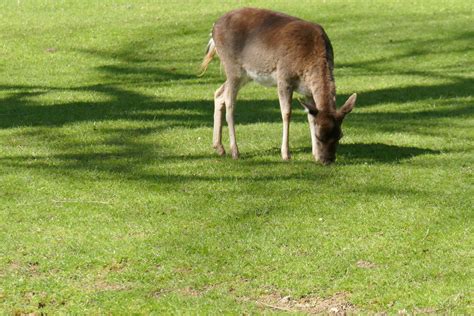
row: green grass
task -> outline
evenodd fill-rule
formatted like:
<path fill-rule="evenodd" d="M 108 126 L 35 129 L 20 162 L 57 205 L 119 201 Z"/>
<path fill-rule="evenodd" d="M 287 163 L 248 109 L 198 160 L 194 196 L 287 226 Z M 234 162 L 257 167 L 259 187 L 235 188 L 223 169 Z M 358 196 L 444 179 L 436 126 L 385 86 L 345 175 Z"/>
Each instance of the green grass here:
<path fill-rule="evenodd" d="M 9 1 L 0 3 L 0 312 L 5 313 L 164 313 L 235 314 L 273 312 L 256 302 L 270 294 L 289 295 L 296 300 L 309 295 L 326 298 L 342 292 L 358 313 L 435 311 L 439 313 L 473 313 L 473 148 L 474 144 L 472 18 L 472 1 L 234 1 Z M 237 136 L 242 157 L 239 161 L 215 156 L 211 147 L 213 92 L 224 79 L 216 60 L 202 79 L 196 76 L 213 22 L 224 12 L 242 6 L 269 7 L 323 24 L 334 46 L 339 105 L 354 91 L 359 95 L 356 108 L 346 119 L 336 165 L 326 168 L 312 161 L 308 126 L 303 112 L 295 102 L 290 139 L 293 160 L 287 163 L 280 160 L 281 119 L 275 90 L 251 84 L 242 90 L 236 110 Z M 373 268 L 360 268 L 359 260 L 375 264 Z"/>

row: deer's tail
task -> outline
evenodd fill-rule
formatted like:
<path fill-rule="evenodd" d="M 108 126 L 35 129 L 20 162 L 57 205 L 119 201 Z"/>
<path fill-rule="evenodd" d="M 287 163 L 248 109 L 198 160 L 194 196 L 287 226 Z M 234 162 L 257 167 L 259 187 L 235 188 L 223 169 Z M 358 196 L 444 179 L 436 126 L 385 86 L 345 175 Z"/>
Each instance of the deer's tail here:
<path fill-rule="evenodd" d="M 206 55 L 205 55 L 202 63 L 200 69 L 200 74 L 197 76 L 203 76 L 207 69 L 209 64 L 212 60 L 216 53 L 216 50 L 215 43 L 212 37 L 211 37 L 208 43 L 206 51 Z"/>

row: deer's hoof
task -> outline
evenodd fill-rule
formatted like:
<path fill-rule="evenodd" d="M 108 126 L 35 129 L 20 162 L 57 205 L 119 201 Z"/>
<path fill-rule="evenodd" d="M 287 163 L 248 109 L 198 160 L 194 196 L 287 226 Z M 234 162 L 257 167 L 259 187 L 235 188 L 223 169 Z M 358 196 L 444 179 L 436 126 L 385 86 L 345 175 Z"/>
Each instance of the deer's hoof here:
<path fill-rule="evenodd" d="M 232 157 L 233 159 L 237 159 L 239 158 L 239 154 L 238 150 L 232 150 Z"/>
<path fill-rule="evenodd" d="M 216 152 L 219 156 L 224 156 L 225 154 L 225 150 L 223 146 L 221 145 L 215 145 L 214 148 Z"/>

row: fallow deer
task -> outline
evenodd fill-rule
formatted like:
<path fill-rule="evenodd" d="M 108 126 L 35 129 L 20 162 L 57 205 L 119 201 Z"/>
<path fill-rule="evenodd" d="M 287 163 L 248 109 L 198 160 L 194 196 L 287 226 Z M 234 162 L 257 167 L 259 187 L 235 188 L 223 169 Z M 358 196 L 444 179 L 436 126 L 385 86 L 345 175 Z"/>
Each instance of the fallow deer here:
<path fill-rule="evenodd" d="M 312 142 L 312 153 L 315 159 L 326 165 L 335 161 L 336 149 L 342 136 L 341 125 L 344 118 L 354 107 L 357 94 L 352 94 L 340 109 L 336 110 L 336 93 L 333 72 L 333 50 L 329 39 L 322 26 L 288 15 L 268 10 L 252 8 L 243 8 L 229 12 L 218 19 L 214 25 L 202 65 L 203 74 L 216 53 L 220 59 L 226 75 L 226 81 L 216 91 L 214 95 L 215 108 L 214 117 L 213 146 L 219 155 L 224 155 L 225 151 L 222 142 L 222 116 L 225 107 L 229 132 L 232 157 L 237 160 L 239 153 L 235 136 L 234 111 L 237 94 L 240 88 L 249 81 L 253 80 L 260 84 L 268 86 L 277 86 L 279 100 L 283 123 L 283 133 L 281 155 L 284 160 L 290 159 L 289 146 L 289 123 L 291 115 L 291 104 L 293 92 L 297 92 L 304 96 L 305 101 L 300 102 L 307 110 Z"/>

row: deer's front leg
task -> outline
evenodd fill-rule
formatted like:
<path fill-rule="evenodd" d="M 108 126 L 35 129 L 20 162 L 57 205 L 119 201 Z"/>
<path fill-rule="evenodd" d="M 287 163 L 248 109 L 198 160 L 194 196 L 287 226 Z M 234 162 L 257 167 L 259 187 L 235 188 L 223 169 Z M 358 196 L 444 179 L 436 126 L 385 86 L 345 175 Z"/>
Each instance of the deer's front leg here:
<path fill-rule="evenodd" d="M 224 148 L 222 144 L 222 116 L 225 106 L 224 97 L 225 83 L 220 88 L 216 90 L 214 97 L 214 106 L 215 104 L 214 113 L 214 118 L 213 141 L 213 148 L 216 150 L 217 154 L 221 156 L 225 154 Z"/>
<path fill-rule="evenodd" d="M 312 154 L 315 160 L 318 161 L 319 159 L 318 149 L 317 147 L 316 128 L 316 119 L 314 115 L 308 113 L 308 120 L 310 129 L 312 146 Z"/>
<path fill-rule="evenodd" d="M 283 124 L 283 131 L 281 151 L 281 155 L 283 160 L 288 160 L 291 158 L 289 150 L 289 127 L 291 116 L 291 106 L 292 94 L 293 92 L 291 87 L 285 83 L 278 83 L 278 90 L 279 100 L 282 118 Z"/>

